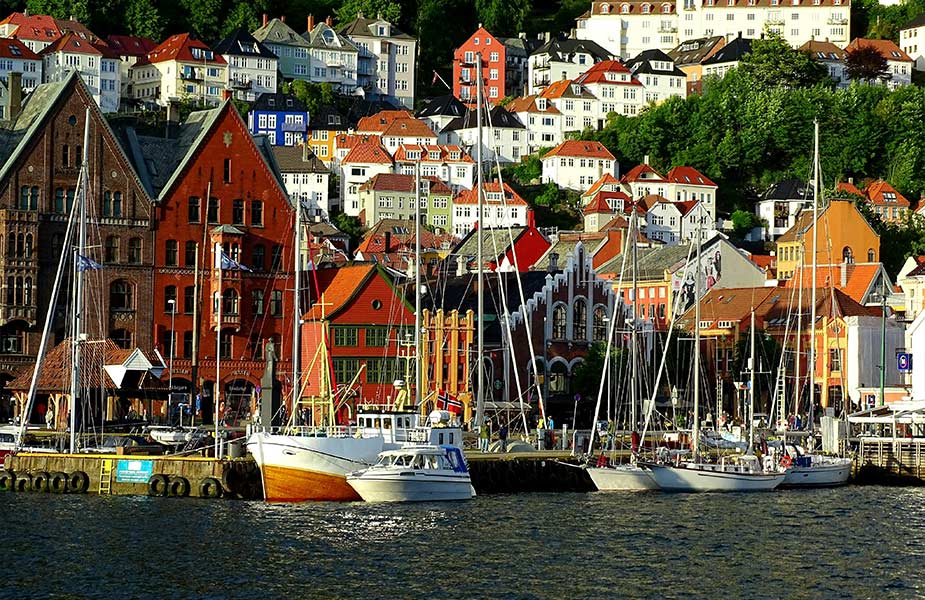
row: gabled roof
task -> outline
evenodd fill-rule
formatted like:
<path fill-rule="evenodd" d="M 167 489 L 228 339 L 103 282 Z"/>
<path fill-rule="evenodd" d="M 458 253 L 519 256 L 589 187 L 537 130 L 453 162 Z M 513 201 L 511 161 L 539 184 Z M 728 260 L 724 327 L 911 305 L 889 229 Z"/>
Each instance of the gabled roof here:
<path fill-rule="evenodd" d="M 323 22 L 315 25 L 313 29 L 302 34 L 303 39 L 307 40 L 310 47 L 319 48 L 336 51 L 358 53 L 358 48 L 351 40 Z"/>
<path fill-rule="evenodd" d="M 342 161 L 342 164 L 354 163 L 369 164 L 391 164 L 392 160 L 391 156 L 387 150 L 378 143 L 367 142 L 355 145 L 347 154 Z"/>
<path fill-rule="evenodd" d="M 583 196 L 587 196 L 595 194 L 599 191 L 606 185 L 612 185 L 619 184 L 619 180 L 612 174 L 608 172 L 603 174 L 598 180 L 593 183 L 590 188 L 581 195 Z"/>
<path fill-rule="evenodd" d="M 807 182 L 797 179 L 788 179 L 773 184 L 766 190 L 762 196 L 762 200 L 775 200 L 782 201 L 787 200 L 812 201 L 813 195 L 812 188 Z"/>
<path fill-rule="evenodd" d="M 459 117 L 464 115 L 467 111 L 465 105 L 451 94 L 437 97 L 430 100 L 417 112 L 416 116 L 420 118 L 432 116 L 438 116 Z"/>
<path fill-rule="evenodd" d="M 298 146 L 281 146 L 273 145 L 272 150 L 277 164 L 282 172 L 289 173 L 311 173 L 320 174 L 331 173 L 324 163 L 311 151 L 310 147 L 306 144 Z"/>
<path fill-rule="evenodd" d="M 845 49 L 848 53 L 862 47 L 876 49 L 887 61 L 914 62 L 911 57 L 891 40 L 885 39 L 854 38 Z"/>
<path fill-rule="evenodd" d="M 356 132 L 366 133 L 371 132 L 380 134 L 389 128 L 392 123 L 400 119 L 414 119 L 413 115 L 408 110 L 382 110 L 375 114 L 362 118 L 357 122 Z"/>
<path fill-rule="evenodd" d="M 861 197 L 866 197 L 864 193 L 850 181 L 846 182 L 838 182 L 836 186 L 836 192 L 846 193 Z"/>
<path fill-rule="evenodd" d="M 871 292 L 876 291 L 872 289 L 880 277 L 886 277 L 885 269 L 881 263 L 839 263 L 833 264 L 817 265 L 816 281 L 820 287 L 834 287 L 840 290 L 859 303 L 865 302 Z M 812 278 L 810 265 L 796 268 L 791 277 L 784 282 L 784 286 L 789 288 L 798 287 L 801 283 L 805 287 L 810 287 Z M 846 284 L 842 285 L 843 276 Z"/>
<path fill-rule="evenodd" d="M 635 57 L 626 62 L 626 66 L 635 74 L 641 74 L 668 75 L 682 77 L 686 77 L 686 74 L 675 65 L 673 59 L 659 49 L 649 49 L 642 52 Z M 672 64 L 670 70 L 659 69 L 655 69 L 652 64 L 655 61 L 664 62 Z"/>
<path fill-rule="evenodd" d="M 103 42 L 92 42 L 81 38 L 73 33 L 66 33 L 40 51 L 40 55 L 47 55 L 59 52 L 73 54 L 84 54 L 114 59 L 120 59 L 119 55 Z"/>
<path fill-rule="evenodd" d="M 411 194 L 415 192 L 415 176 L 410 174 L 382 173 L 374 176 L 365 183 L 359 187 L 359 191 L 370 191 L 377 192 L 384 191 Z M 433 176 L 424 176 L 421 180 L 429 183 L 429 195 L 442 195 L 451 196 L 452 192 L 447 185 L 438 178 Z"/>
<path fill-rule="evenodd" d="M 707 59 L 703 60 L 701 64 L 704 66 L 720 64 L 740 61 L 745 55 L 751 52 L 752 39 L 746 38 L 738 37 L 728 43 Z"/>
<path fill-rule="evenodd" d="M 601 159 L 610 160 L 615 160 L 614 156 L 604 145 L 599 142 L 576 140 L 568 140 L 561 143 L 543 156 L 543 160 L 557 156 L 564 156 Z"/>
<path fill-rule="evenodd" d="M 497 182 L 487 182 L 483 184 L 483 204 L 501 204 L 501 199 L 494 199 L 488 196 L 491 194 L 499 194 L 501 191 L 501 185 Z M 528 203 L 505 182 L 503 185 L 504 190 L 505 202 L 507 206 L 528 206 Z M 462 189 L 454 200 L 454 204 L 478 204 L 478 199 L 477 186 L 470 190 Z"/>
<path fill-rule="evenodd" d="M 819 61 L 844 61 L 847 56 L 846 52 L 834 44 L 828 41 L 810 40 L 798 48 L 798 50 L 809 54 L 810 58 Z"/>
<path fill-rule="evenodd" d="M 683 66 L 700 64 L 715 50 L 718 45 L 726 43 L 724 36 L 714 36 L 692 39 L 683 41 L 677 46 L 667 53 L 670 58 L 679 66 Z"/>
<path fill-rule="evenodd" d="M 385 20 L 380 18 L 374 19 L 365 18 L 361 11 L 355 20 L 345 25 L 338 30 L 340 33 L 350 37 L 356 36 L 381 37 L 410 40 L 414 40 L 414 38 L 398 29 L 399 28 Z M 380 36 L 377 32 L 374 26 L 379 23 L 386 23 L 389 27 L 389 36 Z"/>
<path fill-rule="evenodd" d="M 226 37 L 215 45 L 214 50 L 216 54 L 227 56 L 249 56 L 266 58 L 271 59 L 279 58 L 263 44 L 257 40 L 247 31 L 243 28 L 238 28 L 232 32 Z"/>
<path fill-rule="evenodd" d="M 122 35 L 113 34 L 107 37 L 107 42 L 111 49 L 120 55 L 139 57 L 144 56 L 158 46 L 157 43 L 148 38 L 138 36 Z"/>
<path fill-rule="evenodd" d="M 0 39 L 0 58 L 13 59 L 40 60 L 42 59 L 20 40 L 15 38 L 10 38 L 6 39 Z"/>
<path fill-rule="evenodd" d="M 314 320 L 329 319 L 344 309 L 362 288 L 366 281 L 377 272 L 377 266 L 369 264 L 352 264 L 335 268 L 321 269 L 316 270 L 314 274 L 321 293 L 321 298 L 316 298 L 302 317 L 306 320 Z"/>
<path fill-rule="evenodd" d="M 692 167 L 684 166 L 679 166 L 671 169 L 668 173 L 665 178 L 670 183 L 698 186 L 717 187 L 717 185 L 711 180 Z"/>
<path fill-rule="evenodd" d="M 274 18 L 265 25 L 252 32 L 252 36 L 257 40 L 264 43 L 270 43 L 289 46 L 308 47 L 309 43 L 294 30 L 278 18 Z"/>
<path fill-rule="evenodd" d="M 483 111 L 482 116 L 483 126 L 491 125 L 496 128 L 525 129 L 524 125 L 515 114 L 500 106 L 493 106 L 487 113 Z M 465 115 L 456 118 L 451 121 L 444 127 L 443 131 L 457 131 L 463 129 L 477 128 L 477 110 L 471 109 Z"/>
<path fill-rule="evenodd" d="M 200 64 L 207 63 L 223 65 L 227 64 L 224 58 L 217 54 L 206 44 L 189 33 L 184 33 L 171 36 L 146 55 L 146 59 L 139 59 L 139 65 L 145 61 L 149 63 L 157 63 L 169 61 L 179 61 Z M 206 52 L 211 53 L 213 58 L 203 58 Z M 194 48 L 197 54 L 194 56 Z"/>
<path fill-rule="evenodd" d="M 403 250 L 409 250 L 413 252 L 416 239 L 415 220 L 407 220 L 386 218 L 378 221 L 365 233 L 362 240 L 358 246 L 357 252 L 365 255 L 369 253 L 391 253 Z M 421 231 L 421 247 L 428 250 L 441 249 L 446 237 L 445 235 L 438 235 L 424 227 Z M 386 233 L 389 233 L 388 246 L 386 248 Z"/>
<path fill-rule="evenodd" d="M 390 137 L 438 138 L 437 134 L 432 131 L 425 123 L 415 118 L 400 118 L 392 121 L 381 133 L 383 138 Z"/>
<path fill-rule="evenodd" d="M 547 102 L 545 110 L 541 110 L 538 106 L 537 99 L 540 95 L 531 95 L 517 98 L 510 101 L 505 107 L 508 111 L 516 113 L 523 112 L 532 113 L 555 114 L 561 114 L 559 110 L 551 103 Z"/>
<path fill-rule="evenodd" d="M 910 202 L 891 185 L 887 181 L 879 180 L 869 184 L 865 191 L 865 196 L 871 204 L 878 205 L 897 206 L 907 208 L 910 206 Z"/>
<path fill-rule="evenodd" d="M 647 164 L 641 164 L 635 166 L 622 176 L 620 180 L 623 183 L 629 183 L 638 181 L 655 182 L 663 182 L 665 181 L 664 177 Z M 654 175 L 654 177 L 643 177 L 644 174 Z"/>
<path fill-rule="evenodd" d="M 612 215 L 616 213 L 610 206 L 603 194 L 597 194 L 594 198 L 582 211 L 584 215 L 601 214 L 607 214 Z"/>
<path fill-rule="evenodd" d="M 607 60 L 594 65 L 585 72 L 576 78 L 574 82 L 584 85 L 599 84 L 618 85 L 642 85 L 632 74 L 632 73 L 624 64 L 617 60 Z M 615 80 L 611 80 L 606 77 L 608 73 L 628 74 L 627 81 Z"/>
<path fill-rule="evenodd" d="M 308 112 L 308 108 L 302 101 L 292 94 L 287 94 L 264 92 L 259 95 L 251 107 L 251 111 L 290 112 L 304 113 Z"/>
<path fill-rule="evenodd" d="M 597 43 L 591 40 L 587 40 L 571 38 L 561 39 L 557 38 L 553 38 L 532 52 L 531 56 L 538 55 L 549 54 L 552 61 L 565 61 L 570 62 L 569 57 L 579 54 L 589 54 L 595 62 L 607 60 L 612 58 L 612 54 Z"/>
<path fill-rule="evenodd" d="M 0 21 L 0 25 L 14 25 L 18 26 L 13 35 L 19 39 L 33 40 L 48 43 L 52 42 L 61 36 L 62 34 L 54 18 L 47 15 L 31 15 L 20 12 L 15 12 Z"/>

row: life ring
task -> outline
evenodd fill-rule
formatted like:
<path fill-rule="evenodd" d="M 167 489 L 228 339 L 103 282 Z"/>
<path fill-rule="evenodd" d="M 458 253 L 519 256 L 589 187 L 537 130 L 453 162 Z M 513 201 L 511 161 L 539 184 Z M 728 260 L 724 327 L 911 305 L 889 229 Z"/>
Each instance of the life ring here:
<path fill-rule="evenodd" d="M 49 475 L 48 486 L 48 491 L 52 493 L 59 494 L 64 493 L 67 489 L 67 484 L 68 478 L 66 474 L 62 472 L 53 472 Z"/>
<path fill-rule="evenodd" d="M 34 474 L 32 481 L 31 489 L 35 492 L 44 493 L 48 491 L 49 483 L 49 474 L 43 470 Z"/>
<path fill-rule="evenodd" d="M 84 471 L 76 471 L 67 476 L 66 485 L 66 491 L 69 493 L 84 493 L 88 491 L 90 482 L 89 477 Z"/>
<path fill-rule="evenodd" d="M 784 468 L 790 467 L 793 463 L 792 459 L 789 455 L 785 455 L 781 458 L 780 462 L 781 466 L 786 467 Z"/>
<path fill-rule="evenodd" d="M 221 482 L 217 478 L 211 477 L 206 477 L 200 481 L 199 488 L 199 496 L 205 498 L 219 498 L 222 496 L 223 490 Z"/>
<path fill-rule="evenodd" d="M 31 491 L 32 487 L 32 476 L 28 473 L 23 473 L 16 476 L 14 483 L 14 490 L 18 492 L 26 492 Z"/>
<path fill-rule="evenodd" d="M 190 490 L 190 486 L 189 482 L 186 478 L 177 476 L 170 479 L 168 489 L 168 495 L 172 497 L 185 497 L 189 495 Z"/>
<path fill-rule="evenodd" d="M 149 480 L 147 487 L 147 492 L 149 496 L 166 496 L 168 492 L 169 482 L 167 475 L 161 474 L 154 474 Z"/>
<path fill-rule="evenodd" d="M 13 491 L 14 487 L 15 479 L 15 475 L 13 471 L 5 470 L 0 471 L 0 492 Z"/>

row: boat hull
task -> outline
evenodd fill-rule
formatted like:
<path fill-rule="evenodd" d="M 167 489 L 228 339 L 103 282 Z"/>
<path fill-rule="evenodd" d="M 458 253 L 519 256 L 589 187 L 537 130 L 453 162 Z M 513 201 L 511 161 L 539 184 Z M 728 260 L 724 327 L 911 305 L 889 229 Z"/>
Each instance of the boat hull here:
<path fill-rule="evenodd" d="M 413 502 L 469 500 L 475 495 L 468 475 L 444 475 L 430 474 L 419 471 L 404 471 L 399 473 L 351 476 L 346 480 L 365 502 Z"/>
<path fill-rule="evenodd" d="M 587 471 L 598 491 L 644 491 L 659 490 L 658 486 L 652 478 L 649 471 L 634 465 L 621 465 L 613 467 L 589 467 Z"/>
<path fill-rule="evenodd" d="M 281 502 L 324 501 L 355 501 L 361 498 L 346 481 L 346 474 L 374 463 L 383 446 L 383 438 L 349 438 L 292 436 L 262 433 L 255 433 L 247 441 L 247 448 L 254 457 L 261 472 L 265 500 Z"/>
<path fill-rule="evenodd" d="M 838 487 L 846 484 L 851 474 L 852 461 L 848 458 L 841 459 L 828 459 L 824 462 L 807 467 L 793 466 L 788 469 L 781 487 L 794 488 L 823 487 Z"/>
<path fill-rule="evenodd" d="M 783 482 L 786 473 L 751 473 L 714 470 L 715 465 L 684 465 L 680 466 L 651 464 L 646 466 L 650 471 L 651 477 L 663 492 L 748 492 L 771 491 Z"/>

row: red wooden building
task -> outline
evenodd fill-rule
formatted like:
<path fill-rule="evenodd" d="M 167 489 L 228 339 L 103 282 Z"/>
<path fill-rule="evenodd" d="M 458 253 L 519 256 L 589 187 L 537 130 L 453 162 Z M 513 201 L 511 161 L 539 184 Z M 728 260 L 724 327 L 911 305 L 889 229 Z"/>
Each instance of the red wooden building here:
<path fill-rule="evenodd" d="M 506 48 L 502 41 L 491 34 L 482 26 L 454 52 L 453 73 L 453 95 L 466 105 L 474 106 L 477 93 L 476 55 L 481 54 L 482 61 L 483 93 L 493 105 L 505 97 L 506 67 Z"/>

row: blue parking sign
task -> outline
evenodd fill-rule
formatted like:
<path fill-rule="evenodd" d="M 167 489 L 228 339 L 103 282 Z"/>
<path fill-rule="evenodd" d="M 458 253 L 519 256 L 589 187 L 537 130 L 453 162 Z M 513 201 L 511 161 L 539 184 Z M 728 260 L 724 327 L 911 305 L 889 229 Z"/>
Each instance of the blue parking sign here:
<path fill-rule="evenodd" d="M 899 372 L 908 372 L 912 370 L 912 353 L 898 353 L 897 356 L 897 364 Z"/>

